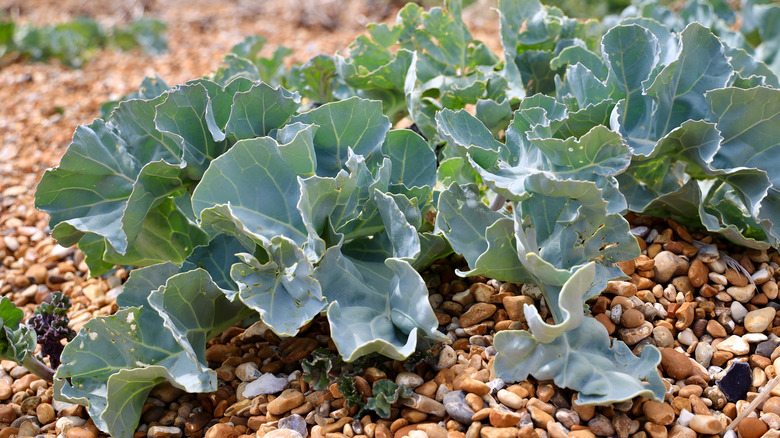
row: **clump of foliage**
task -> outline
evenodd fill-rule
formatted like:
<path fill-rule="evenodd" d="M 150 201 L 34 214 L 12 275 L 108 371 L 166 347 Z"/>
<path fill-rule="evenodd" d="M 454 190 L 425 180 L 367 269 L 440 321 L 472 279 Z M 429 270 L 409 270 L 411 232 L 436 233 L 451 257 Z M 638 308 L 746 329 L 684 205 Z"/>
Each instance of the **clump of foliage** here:
<path fill-rule="evenodd" d="M 61 340 L 71 341 L 75 337 L 75 333 L 68 325 L 70 321 L 67 315 L 67 313 L 71 306 L 70 298 L 60 292 L 56 292 L 51 295 L 51 303 L 45 302 L 36 307 L 33 314 L 26 323 L 37 333 L 37 340 L 41 347 L 41 354 L 48 357 L 52 368 L 57 368 L 60 364 L 60 358 L 64 345 Z"/>
<path fill-rule="evenodd" d="M 0 19 L 0 56 L 8 58 L 20 58 L 38 62 L 56 58 L 63 64 L 76 69 L 92 57 L 97 50 L 109 47 L 114 47 L 124 51 L 139 47 L 148 55 L 154 55 L 167 51 L 167 44 L 163 35 L 166 25 L 160 21 L 146 18 L 136 20 L 125 26 L 118 26 L 107 29 L 91 19 L 82 17 L 69 22 L 55 25 L 39 26 L 28 24 L 19 24 L 10 18 Z"/>
<path fill-rule="evenodd" d="M 70 341 L 74 338 L 75 332 L 68 327 L 69 320 L 67 316 L 67 312 L 71 306 L 69 298 L 58 291 L 51 295 L 51 302 L 45 302 L 36 307 L 32 316 L 28 319 L 27 324 L 23 324 L 24 312 L 6 297 L 0 297 L 0 359 L 11 360 L 25 366 L 32 373 L 50 382 L 53 382 L 54 371 L 60 364 L 60 357 L 64 347 L 63 340 Z M 41 345 L 41 356 L 48 356 L 51 367 L 47 366 L 33 354 L 37 344 Z"/>
<path fill-rule="evenodd" d="M 535 0 L 501 0 L 498 7 L 503 60 L 468 33 L 457 1 L 426 11 L 413 3 L 402 9 L 394 26 L 374 25 L 350 47 L 349 55 L 321 56 L 290 70 L 274 70 L 275 86 L 262 81 L 253 38 L 234 50 L 214 76 L 173 87 L 150 79 L 135 98 L 117 103 L 106 118 L 78 128 L 60 166 L 45 173 L 36 193 L 36 205 L 49 213 L 54 237 L 63 245 L 79 245 L 94 276 L 117 264 L 145 266 L 132 272 L 117 302 L 121 309 L 116 315 L 92 319 L 64 350 L 54 387 L 58 398 L 86 405 L 97 427 L 118 437 L 130 437 L 150 389 L 164 380 L 194 393 L 216 390 L 216 374 L 205 361 L 206 341 L 254 312 L 279 336 L 293 336 L 318 314 L 326 317 L 341 360 L 351 362 L 373 353 L 396 359 L 408 358 L 421 343 L 443 341 L 420 270 L 454 251 L 469 263 L 462 276 L 477 275 L 538 286 L 552 317 L 544 319 L 533 305 L 524 308 L 529 330 L 507 330 L 495 334 L 493 370 L 505 381 L 523 380 L 530 375 L 579 392 L 579 403 L 604 404 L 640 397 L 663 399 L 665 388 L 657 369 L 661 353 L 648 345 L 637 358 L 625 343 L 611 339 L 602 325 L 582 313 L 585 302 L 601 293 L 609 280 L 625 278 L 617 263 L 638 257 L 640 249 L 623 216 L 626 212 L 664 216 L 751 248 L 777 247 L 780 236 L 780 182 L 775 171 L 780 138 L 780 89 L 770 48 L 780 40 L 776 34 L 749 27 L 751 22 L 772 21 L 780 7 L 747 3 L 739 13 L 718 0 L 695 0 L 680 11 L 651 16 L 657 10 L 644 3 L 606 21 L 576 20 Z M 313 384 L 329 382 L 329 357 L 313 358 L 309 365 Z M 744 34 L 720 25 L 741 12 Z M 423 135 L 391 127 L 403 118 L 413 123 Z M 387 391 L 377 408 L 395 397 Z"/>

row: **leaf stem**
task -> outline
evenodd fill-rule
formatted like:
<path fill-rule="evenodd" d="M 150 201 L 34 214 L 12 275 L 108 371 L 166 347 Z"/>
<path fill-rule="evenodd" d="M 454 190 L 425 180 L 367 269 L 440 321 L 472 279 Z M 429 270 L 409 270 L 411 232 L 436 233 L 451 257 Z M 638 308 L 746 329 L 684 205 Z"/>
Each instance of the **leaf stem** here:
<path fill-rule="evenodd" d="M 499 209 L 503 207 L 504 203 L 506 202 L 506 198 L 499 194 L 498 193 L 489 206 L 490 210 L 494 211 L 498 211 Z"/>
<path fill-rule="evenodd" d="M 52 383 L 55 372 L 54 370 L 46 365 L 34 356 L 31 354 L 27 354 L 24 358 L 22 365 L 28 370 L 35 375 L 41 378 L 50 383 Z"/>

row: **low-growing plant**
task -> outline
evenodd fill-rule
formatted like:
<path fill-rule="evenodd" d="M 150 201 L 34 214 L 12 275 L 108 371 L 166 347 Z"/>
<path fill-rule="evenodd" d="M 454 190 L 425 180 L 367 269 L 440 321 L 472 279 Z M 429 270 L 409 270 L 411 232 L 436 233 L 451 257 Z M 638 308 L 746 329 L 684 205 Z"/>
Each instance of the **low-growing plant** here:
<path fill-rule="evenodd" d="M 166 28 L 165 24 L 157 20 L 143 18 L 134 21 L 125 26 L 117 26 L 107 29 L 91 19 L 82 17 L 69 22 L 55 25 L 37 26 L 30 24 L 18 24 L 14 20 L 6 18 L 0 21 L 0 56 L 21 58 L 33 61 L 45 61 L 53 58 L 70 67 L 77 68 L 93 57 L 97 50 L 108 47 L 113 47 L 123 50 L 128 50 L 139 47 L 147 54 L 154 55 L 167 51 L 167 45 L 163 34 Z"/>
<path fill-rule="evenodd" d="M 735 47 L 698 21 L 673 29 L 635 8 L 610 24 L 572 19 L 533 0 L 501 0 L 499 6 L 504 62 L 471 36 L 460 17 L 457 1 L 426 12 L 414 4 L 401 9 L 396 26 L 375 25 L 350 48 L 350 56 L 320 57 L 283 75 L 293 91 L 263 83 L 254 57 L 257 40 L 248 40 L 213 77 L 171 87 L 150 79 L 134 98 L 116 104 L 106 118 L 78 128 L 60 166 L 45 173 L 36 193 L 36 205 L 50 214 L 53 235 L 63 245 L 79 245 L 94 276 L 117 264 L 145 266 L 132 272 L 118 301 L 119 313 L 90 320 L 64 351 L 54 384 L 58 398 L 85 405 L 98 428 L 118 437 L 131 437 L 148 392 L 163 380 L 191 392 L 215 391 L 217 379 L 205 360 L 206 341 L 254 312 L 279 336 L 293 336 L 318 314 L 326 315 L 338 354 L 348 363 L 371 353 L 404 360 L 426 343 L 444 341 L 419 271 L 454 250 L 469 264 L 462 276 L 478 275 L 537 286 L 551 315 L 544 319 L 533 305 L 524 307 L 528 330 L 505 330 L 495 334 L 493 371 L 505 381 L 523 380 L 530 375 L 579 392 L 578 403 L 605 404 L 641 396 L 663 400 L 665 388 L 657 369 L 661 353 L 646 345 L 639 357 L 583 311 L 586 302 L 603 291 L 610 280 L 626 278 L 617 264 L 641 254 L 624 212 L 664 216 L 751 248 L 778 247 L 779 183 L 773 171 L 780 139 L 780 92 L 776 73 L 760 60 L 758 48 Z M 316 358 L 306 365 L 316 385 L 330 381 L 327 356 Z M 727 15 L 721 2 L 713 0 L 687 7 Z M 390 129 L 401 118 L 409 118 L 426 137 L 406 129 Z M 770 16 L 777 6 L 745 5 Z M 762 35 L 760 45 L 776 44 L 771 33 Z"/>

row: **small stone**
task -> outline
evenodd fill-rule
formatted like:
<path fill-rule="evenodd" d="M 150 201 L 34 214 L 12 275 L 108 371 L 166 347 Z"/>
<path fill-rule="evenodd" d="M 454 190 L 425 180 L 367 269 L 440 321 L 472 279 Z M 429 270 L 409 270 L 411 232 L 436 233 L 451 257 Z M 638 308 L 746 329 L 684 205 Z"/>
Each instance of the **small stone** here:
<path fill-rule="evenodd" d="M 525 304 L 533 306 L 534 302 L 532 298 L 524 295 L 519 295 L 517 296 L 507 296 L 503 298 L 502 302 L 509 318 L 514 321 L 525 321 L 524 308 Z"/>
<path fill-rule="evenodd" d="M 698 340 L 693 332 L 690 328 L 688 328 L 678 333 L 678 337 L 677 338 L 680 343 L 686 345 L 693 345 Z"/>
<path fill-rule="evenodd" d="M 748 312 L 744 319 L 744 326 L 747 331 L 753 333 L 760 333 L 767 329 L 774 319 L 776 311 L 771 307 L 768 307 Z"/>
<path fill-rule="evenodd" d="M 695 360 L 702 366 L 706 368 L 710 367 L 710 362 L 716 349 L 709 344 L 705 342 L 701 342 L 697 344 L 695 351 Z"/>
<path fill-rule="evenodd" d="M 495 409 L 490 410 L 489 419 L 491 426 L 498 427 L 514 427 L 519 423 L 521 419 L 521 415 L 516 412 L 504 409 L 495 408 Z"/>
<path fill-rule="evenodd" d="M 400 403 L 405 406 L 410 407 L 424 413 L 433 415 L 439 417 L 444 417 L 446 413 L 445 405 L 431 398 L 413 392 L 410 397 L 401 399 Z"/>
<path fill-rule="evenodd" d="M 745 355 L 749 353 L 750 349 L 749 344 L 744 340 L 740 336 L 732 335 L 721 342 L 717 344 L 717 350 L 729 352 L 735 355 Z"/>
<path fill-rule="evenodd" d="M 729 401 L 735 403 L 739 400 L 745 399 L 752 383 L 752 377 L 750 365 L 748 363 L 735 361 L 727 370 L 723 377 L 717 380 L 717 386 L 725 395 Z"/>
<path fill-rule="evenodd" d="M 243 363 L 236 367 L 235 371 L 235 375 L 243 382 L 251 382 L 256 380 L 263 375 L 262 374 L 257 366 L 254 362 L 247 362 Z"/>
<path fill-rule="evenodd" d="M 306 436 L 301 434 L 297 431 L 292 429 L 282 428 L 277 429 L 268 432 L 263 435 L 264 438 L 302 438 Z"/>
<path fill-rule="evenodd" d="M 149 427 L 147 434 L 147 438 L 179 438 L 182 436 L 182 432 L 180 428 L 172 426 L 161 426 L 157 425 Z"/>
<path fill-rule="evenodd" d="M 709 270 L 705 264 L 699 259 L 694 259 L 691 263 L 688 272 L 688 277 L 692 286 L 697 288 L 703 286 L 707 282 L 708 278 Z"/>
<path fill-rule="evenodd" d="M 568 429 L 570 429 L 575 425 L 579 425 L 580 421 L 579 416 L 576 411 L 569 409 L 558 409 L 555 413 L 555 418 Z"/>
<path fill-rule="evenodd" d="M 56 414 L 51 404 L 47 403 L 42 403 L 37 406 L 36 411 L 36 415 L 41 425 L 45 425 L 53 422 L 56 418 Z"/>
<path fill-rule="evenodd" d="M 508 407 L 512 409 L 520 409 L 524 407 L 526 403 L 524 399 L 518 395 L 510 391 L 502 389 L 497 392 L 497 397 L 499 401 Z"/>
<path fill-rule="evenodd" d="M 532 406 L 528 405 L 527 408 L 531 415 L 533 422 L 537 427 L 546 428 L 547 424 L 555 421 L 551 414 L 546 412 L 540 408 L 536 406 Z"/>
<path fill-rule="evenodd" d="M 454 349 L 450 345 L 445 345 L 440 352 L 437 361 L 436 365 L 434 367 L 435 370 L 440 371 L 451 367 L 457 363 L 457 356 Z"/>
<path fill-rule="evenodd" d="M 661 351 L 662 356 L 661 363 L 662 366 L 667 375 L 677 380 L 682 380 L 693 374 L 693 367 L 691 362 L 687 355 L 683 354 L 672 348 L 662 348 Z"/>
<path fill-rule="evenodd" d="M 419 387 L 425 383 L 424 379 L 418 375 L 414 373 L 408 372 L 401 372 L 396 376 L 395 383 L 399 386 L 405 386 L 410 389 L 413 390 Z"/>
<path fill-rule="evenodd" d="M 662 326 L 656 326 L 653 330 L 653 340 L 655 341 L 655 345 L 660 348 L 669 348 L 674 347 L 675 341 L 673 335 L 670 330 L 666 327 Z"/>
<path fill-rule="evenodd" d="M 697 434 L 692 428 L 676 425 L 669 431 L 668 438 L 697 438 Z"/>
<path fill-rule="evenodd" d="M 756 346 L 755 353 L 766 358 L 770 358 L 772 353 L 776 348 L 780 347 L 780 337 L 773 336 L 767 340 L 760 343 Z"/>
<path fill-rule="evenodd" d="M 764 402 L 762 410 L 765 413 L 771 413 L 775 414 L 780 415 L 780 397 L 775 396 L 769 398 Z"/>
<path fill-rule="evenodd" d="M 738 429 L 739 435 L 743 438 L 760 438 L 763 434 L 767 432 L 769 428 L 765 422 L 757 418 L 745 417 L 740 421 L 738 425 Z"/>
<path fill-rule="evenodd" d="M 654 258 L 655 264 L 653 269 L 654 271 L 654 275 L 653 280 L 658 283 L 667 283 L 670 279 L 676 275 L 681 275 L 687 273 L 689 267 L 688 263 L 682 258 L 669 251 L 660 251 Z"/>
<path fill-rule="evenodd" d="M 741 323 L 746 315 L 747 315 L 748 311 L 739 301 L 732 301 L 730 307 L 731 313 L 731 317 L 734 322 Z"/>
<path fill-rule="evenodd" d="M 40 429 L 40 427 L 33 422 L 28 420 L 24 422 L 19 426 L 19 430 L 17 434 L 18 437 L 33 437 L 37 435 Z"/>
<path fill-rule="evenodd" d="M 448 438 L 448 432 L 445 428 L 435 424 L 427 423 L 422 424 L 417 424 L 417 429 L 425 433 L 428 438 Z"/>
<path fill-rule="evenodd" d="M 733 286 L 726 289 L 727 294 L 731 296 L 735 300 L 741 303 L 747 303 L 754 297 L 755 293 L 755 287 L 751 283 L 746 286 Z"/>
<path fill-rule="evenodd" d="M 612 422 L 603 415 L 598 414 L 588 422 L 588 426 L 596 436 L 616 436 L 616 431 Z"/>
<path fill-rule="evenodd" d="M 300 415 L 296 414 L 292 414 L 279 420 L 278 425 L 278 429 L 287 429 L 295 431 L 300 435 L 304 437 L 308 435 L 307 425 L 304 418 Z"/>
<path fill-rule="evenodd" d="M 493 315 L 497 311 L 497 306 L 491 304 L 479 302 L 475 304 L 467 311 L 461 315 L 460 320 L 461 327 L 470 327 L 479 323 Z"/>
<path fill-rule="evenodd" d="M 465 391 L 475 394 L 481 397 L 490 393 L 490 387 L 486 384 L 473 378 L 467 377 L 461 381 L 460 388 Z"/>
<path fill-rule="evenodd" d="M 74 427 L 69 429 L 66 434 L 66 438 L 97 438 L 98 434 L 96 429 L 92 430 L 91 428 L 83 427 Z"/>
<path fill-rule="evenodd" d="M 461 390 L 456 391 L 452 391 L 444 395 L 443 402 L 446 412 L 454 420 L 464 425 L 471 424 L 471 419 L 475 412 L 468 404 L 465 399 L 466 393 Z"/>
<path fill-rule="evenodd" d="M 252 399 L 260 395 L 269 394 L 273 394 L 281 392 L 289 386 L 289 381 L 285 378 L 277 377 L 272 373 L 265 373 L 255 380 L 246 385 L 242 394 L 243 398 Z"/>
<path fill-rule="evenodd" d="M 653 330 L 653 325 L 647 321 L 637 327 L 631 328 L 625 328 L 618 330 L 619 335 L 622 340 L 629 346 L 633 346 L 643 339 L 649 337 Z"/>
<path fill-rule="evenodd" d="M 501 428 L 485 426 L 480 429 L 480 438 L 517 438 L 518 434 L 518 429 L 514 427 L 505 428 Z"/>
<path fill-rule="evenodd" d="M 1 379 L 0 380 L 0 401 L 6 400 L 10 398 L 13 394 L 13 391 L 11 387 L 5 380 Z"/>
<path fill-rule="evenodd" d="M 639 310 L 635 309 L 628 309 L 623 312 L 620 320 L 623 327 L 630 328 L 638 327 L 645 322 L 645 318 L 643 314 Z"/>
<path fill-rule="evenodd" d="M 674 409 L 668 404 L 659 402 L 652 400 L 647 400 L 642 406 L 644 415 L 651 421 L 656 424 L 667 426 L 673 423 L 675 416 Z"/>
<path fill-rule="evenodd" d="M 305 399 L 304 395 L 299 391 L 292 389 L 287 389 L 280 394 L 279 397 L 268 403 L 267 408 L 268 412 L 273 415 L 281 415 L 299 406 L 304 403 Z"/>
<path fill-rule="evenodd" d="M 690 421 L 689 427 L 695 431 L 702 434 L 718 434 L 723 430 L 723 424 L 714 417 L 710 415 L 694 415 Z"/>

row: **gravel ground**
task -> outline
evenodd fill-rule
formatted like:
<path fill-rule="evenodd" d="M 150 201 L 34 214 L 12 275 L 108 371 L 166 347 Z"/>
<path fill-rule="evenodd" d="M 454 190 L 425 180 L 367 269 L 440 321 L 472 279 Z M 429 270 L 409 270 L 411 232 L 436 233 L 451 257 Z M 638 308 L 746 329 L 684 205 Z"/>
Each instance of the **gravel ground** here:
<path fill-rule="evenodd" d="M 435 346 L 428 359 L 408 368 L 401 362 L 377 359 L 337 372 L 350 376 L 358 398 L 367 399 L 375 382 L 388 378 L 413 390 L 414 394 L 392 408 L 389 420 L 357 413 L 334 383 L 322 391 L 313 390 L 301 375 L 301 361 L 319 348 L 334 351 L 325 320 L 316 320 L 300 337 L 281 340 L 259 323 L 245 329 L 236 326 L 211 342 L 206 357 L 220 378 L 220 389 L 213 394 L 187 394 L 167 385 L 156 388 L 148 400 L 136 437 L 264 437 L 473 438 L 632 436 L 657 438 L 720 435 L 743 413 L 735 429 L 742 438 L 780 437 L 780 387 L 771 388 L 780 366 L 779 255 L 714 244 L 709 236 L 693 233 L 668 220 L 629 216 L 644 255 L 621 266 L 631 281 L 612 282 L 603 294 L 590 303 L 592 314 L 614 338 L 624 340 L 637 354 L 648 344 L 662 349 L 661 368 L 668 390 L 662 403 L 639 398 L 619 404 L 595 408 L 575 405 L 576 395 L 549 382 L 530 380 L 509 385 L 497 379 L 491 370 L 493 333 L 501 330 L 526 328 L 521 306 L 529 303 L 544 309 L 534 288 L 479 277 L 459 278 L 454 272 L 464 264 L 458 256 L 440 261 L 424 273 L 441 327 L 453 343 Z M 298 0 L 282 6 L 281 2 L 122 1 L 106 6 L 94 1 L 26 1 L 2 6 L 18 20 L 47 24 L 87 13 L 108 25 L 146 12 L 162 18 L 168 25 L 169 54 L 148 59 L 136 53 L 103 52 L 78 71 L 51 64 L 10 64 L 0 68 L 0 176 L 0 295 L 9 297 L 28 314 L 52 291 L 63 291 L 74 303 L 69 316 L 76 331 L 93 316 L 110 314 L 127 273 L 120 269 L 108 278 L 88 279 L 81 252 L 58 246 L 48 233 L 47 216 L 33 208 L 33 190 L 44 169 L 58 163 L 77 124 L 96 118 L 100 104 L 135 89 L 145 75 L 158 74 L 172 85 L 214 71 L 231 45 L 254 33 L 269 38 L 269 52 L 278 44 L 293 48 L 299 61 L 321 52 L 343 51 L 368 21 L 391 20 L 395 11 L 384 3 Z M 53 402 L 50 386 L 10 361 L 0 362 L 0 438 L 19 436 L 93 438 L 100 435 L 82 407 Z M 489 32 L 488 44 L 495 46 L 495 24 L 483 2 L 466 12 L 478 35 Z"/>

